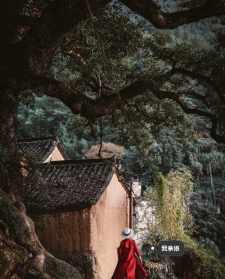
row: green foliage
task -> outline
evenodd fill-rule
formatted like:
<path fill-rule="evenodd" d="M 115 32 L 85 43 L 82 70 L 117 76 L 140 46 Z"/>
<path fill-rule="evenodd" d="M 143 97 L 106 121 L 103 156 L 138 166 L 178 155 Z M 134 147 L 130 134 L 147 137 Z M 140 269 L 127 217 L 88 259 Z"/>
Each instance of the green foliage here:
<path fill-rule="evenodd" d="M 94 16 L 79 24 L 76 29 L 69 33 L 66 37 L 53 60 L 49 73 L 59 80 L 68 81 L 72 82 L 77 91 L 93 98 L 97 98 L 97 93 L 93 87 L 93 79 L 101 78 L 101 81 L 104 86 L 105 94 L 108 94 L 121 88 L 128 80 L 127 76 L 133 71 L 137 63 L 137 59 L 132 67 L 130 62 L 124 64 L 123 60 L 128 61 L 134 57 L 138 49 L 142 47 L 143 43 L 142 34 L 135 24 L 126 16 L 122 14 L 116 13 L 112 6 L 109 5 L 101 15 L 97 17 Z"/>
<path fill-rule="evenodd" d="M 186 249 L 191 249 L 195 254 L 199 263 L 198 269 L 193 271 L 194 274 L 200 278 L 211 279 L 222 279 L 224 278 L 225 270 L 225 262 L 224 262 L 220 259 L 215 254 L 210 248 L 204 247 L 200 245 L 188 235 L 184 235 L 182 239 L 185 243 Z"/>
<path fill-rule="evenodd" d="M 183 241 L 185 245 L 185 250 L 194 253 L 195 261 L 199 263 L 197 269 L 191 271 L 197 278 L 214 279 L 222 279 L 225 271 L 225 265 L 217 256 L 211 248 L 203 246 L 190 237 L 193 229 L 192 215 L 191 217 L 187 207 L 187 197 L 193 188 L 193 179 L 189 170 L 185 169 L 179 169 L 175 171 L 170 171 L 165 177 L 161 174 L 156 174 L 154 181 L 154 188 L 150 191 L 146 192 L 146 198 L 151 201 L 155 209 L 156 218 L 157 222 L 149 227 L 149 238 L 148 242 L 152 243 L 156 243 L 161 239 L 179 239 Z"/>
<path fill-rule="evenodd" d="M 211 161 L 213 180 L 217 186 L 217 180 L 215 176 L 223 178 L 224 174 L 224 154 L 223 147 L 218 145 L 213 141 L 209 139 L 202 139 L 199 130 L 206 122 L 186 115 L 179 106 L 168 100 L 161 100 L 151 97 L 151 104 L 146 103 L 148 96 L 136 99 L 123 107 L 123 111 L 115 111 L 113 115 L 103 118 L 103 141 L 123 145 L 126 149 L 125 155 L 123 159 L 123 164 L 127 172 L 133 175 L 140 173 L 160 171 L 166 174 L 172 169 L 176 169 L 187 165 L 191 170 L 194 177 L 195 189 L 201 187 L 206 187 L 208 183 L 206 177 L 210 178 L 208 165 Z M 86 120 L 78 115 L 74 115 L 60 102 L 55 99 L 44 97 L 36 97 L 31 105 L 20 105 L 18 112 L 18 138 L 39 137 L 57 135 L 65 146 L 67 153 L 73 158 L 78 158 L 83 157 L 85 152 L 89 149 L 91 145 L 100 143 L 100 128 L 98 120 L 90 126 Z M 219 182 L 220 189 L 224 183 Z"/>
<path fill-rule="evenodd" d="M 175 171 L 170 171 L 165 177 L 161 174 L 157 174 L 154 180 L 154 187 L 152 191 L 146 194 L 149 199 L 153 201 L 156 212 L 156 219 L 160 221 L 156 225 L 160 231 L 162 239 L 181 239 L 185 233 L 185 227 L 190 229 L 191 221 L 191 217 L 187 210 L 186 201 L 187 196 L 192 190 L 193 185 L 192 178 L 191 174 L 189 170 L 183 168 Z"/>
<path fill-rule="evenodd" d="M 79 116 L 74 116 L 69 109 L 60 102 L 60 101 L 50 98 L 46 97 L 35 97 L 34 101 L 29 105 L 21 104 L 18 110 L 18 138 L 34 138 L 54 136 L 58 136 L 65 147 L 66 152 L 70 155 L 71 158 L 78 158 L 83 156 L 83 150 L 86 150 L 91 144 L 95 143 L 95 139 L 90 136 L 90 131 L 89 127 L 83 128 L 87 125 L 87 121 Z"/>
<path fill-rule="evenodd" d="M 207 83 L 185 77 L 178 74 L 171 78 L 168 74 L 172 66 L 184 69 L 192 70 L 210 77 L 222 84 L 222 80 L 218 80 L 217 73 L 219 69 L 223 73 L 224 52 L 201 47 L 195 47 L 187 40 L 183 42 L 174 42 L 172 32 L 149 30 L 141 20 L 129 16 L 129 12 L 123 10 L 121 5 L 110 5 L 100 14 L 80 23 L 78 27 L 67 34 L 57 51 L 50 68 L 50 75 L 59 80 L 66 81 L 76 94 L 85 95 L 93 99 L 97 98 L 99 93 L 95 83 L 100 79 L 104 87 L 104 94 L 109 95 L 116 92 L 137 79 L 145 77 L 153 81 L 157 89 L 172 90 L 176 93 L 181 93 L 186 90 L 193 91 L 199 95 L 208 94 L 209 99 L 217 101 L 218 97 Z M 137 169 L 142 171 L 149 170 L 157 170 L 165 173 L 183 166 L 189 166 L 196 180 L 195 185 L 197 189 L 200 184 L 199 180 L 202 176 L 207 176 L 208 162 L 212 161 L 213 175 L 222 175 L 223 152 L 216 148 L 209 152 L 199 152 L 198 148 L 199 144 L 194 135 L 199 128 L 195 126 L 200 120 L 186 115 L 179 106 L 170 100 L 160 100 L 149 90 L 146 94 L 125 102 L 109 117 L 103 117 L 103 140 L 125 145 L 127 151 L 125 161 L 132 152 L 133 165 L 131 170 Z M 19 110 L 19 135 L 33 137 L 53 135 L 57 134 L 65 145 L 72 157 L 82 157 L 87 149 L 93 144 L 99 143 L 100 133 L 98 122 L 93 120 L 92 127 L 81 117 L 72 115 L 63 105 L 56 101 L 45 97 L 41 99 L 36 99 L 34 109 L 24 108 Z M 185 100 L 192 106 L 196 106 L 196 101 L 189 96 Z M 205 120 L 205 131 L 209 127 L 208 120 Z M 197 103 L 200 107 L 205 109 L 202 103 Z"/>

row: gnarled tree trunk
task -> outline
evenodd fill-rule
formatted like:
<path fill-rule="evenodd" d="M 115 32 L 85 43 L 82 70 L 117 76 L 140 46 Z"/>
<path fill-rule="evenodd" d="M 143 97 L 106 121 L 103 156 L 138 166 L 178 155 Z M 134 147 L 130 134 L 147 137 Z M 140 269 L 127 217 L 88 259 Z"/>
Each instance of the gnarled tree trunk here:
<path fill-rule="evenodd" d="M 6 93 L 2 92 L 0 96 L 0 279 L 20 279 L 32 278 L 55 279 L 83 279 L 76 268 L 63 261 L 57 259 L 46 251 L 39 241 L 38 237 L 36 233 L 33 221 L 27 216 L 25 207 L 20 199 L 20 192 L 22 188 L 22 175 L 20 167 L 20 159 L 17 152 L 16 131 L 16 113 L 18 101 L 13 94 Z"/>

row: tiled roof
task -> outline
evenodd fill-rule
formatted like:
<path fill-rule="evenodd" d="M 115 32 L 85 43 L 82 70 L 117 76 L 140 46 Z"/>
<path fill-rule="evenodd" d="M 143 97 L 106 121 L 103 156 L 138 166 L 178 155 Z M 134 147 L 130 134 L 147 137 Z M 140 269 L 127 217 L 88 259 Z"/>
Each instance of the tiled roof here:
<path fill-rule="evenodd" d="M 43 214 L 58 211 L 66 211 L 77 210 L 88 207 L 96 203 L 108 185 L 112 177 L 114 168 L 114 162 L 110 159 L 93 159 L 91 160 L 63 161 L 52 162 L 47 164 L 41 164 L 37 170 L 33 172 L 25 179 L 30 182 L 25 183 L 25 189 L 23 194 L 25 203 L 30 214 Z"/>
<path fill-rule="evenodd" d="M 18 146 L 19 150 L 25 154 L 25 156 L 28 156 L 36 162 L 40 162 L 40 163 L 45 161 L 53 151 L 56 146 L 58 147 L 63 156 L 66 156 L 61 144 L 59 142 L 58 138 L 50 137 L 46 138 L 43 138 L 25 139 L 18 140 Z"/>

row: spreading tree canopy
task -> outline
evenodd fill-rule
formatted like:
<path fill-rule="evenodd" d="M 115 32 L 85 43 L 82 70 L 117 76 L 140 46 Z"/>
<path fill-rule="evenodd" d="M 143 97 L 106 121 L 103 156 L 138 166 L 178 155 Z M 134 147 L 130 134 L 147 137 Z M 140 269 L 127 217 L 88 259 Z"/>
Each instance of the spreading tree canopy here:
<path fill-rule="evenodd" d="M 193 113 L 209 117 L 212 122 L 211 134 L 217 141 L 225 142 L 223 116 L 225 97 L 223 92 L 224 84 L 224 54 L 222 50 L 216 53 L 200 52 L 193 52 L 184 47 L 173 50 L 166 47 L 160 48 L 155 44 L 150 46 L 154 51 L 154 59 L 158 58 L 167 62 L 166 70 L 152 76 L 154 66 L 148 67 L 149 71 L 143 73 L 117 84 L 116 88 L 112 87 L 108 78 L 102 81 L 101 73 L 86 77 L 86 86 L 90 92 L 96 93 L 95 97 L 84 94 L 80 90 L 76 80 L 60 80 L 48 73 L 57 54 L 62 50 L 75 59 L 74 63 L 85 66 L 86 62 L 91 56 L 91 52 L 87 45 L 92 46 L 86 41 L 86 47 L 82 41 L 84 34 L 71 37 L 71 32 L 81 27 L 84 21 L 92 19 L 96 34 L 108 37 L 109 33 L 103 32 L 97 33 L 106 27 L 107 32 L 111 32 L 118 39 L 118 35 L 128 22 L 122 22 L 121 17 L 113 18 L 113 13 L 108 17 L 103 14 L 112 1 L 106 0 L 73 0 L 35 1 L 21 0 L 16 3 L 10 0 L 1 2 L 1 38 L 0 53 L 1 63 L 0 67 L 1 75 L 1 104 L 8 103 L 10 98 L 11 102 L 18 102 L 25 92 L 29 94 L 38 90 L 47 95 L 55 97 L 63 101 L 76 114 L 80 114 L 89 118 L 94 118 L 113 113 L 116 109 L 120 108 L 123 103 L 139 95 L 144 95 L 150 91 L 159 98 L 167 98 L 172 99 L 176 102 L 188 113 Z M 216 2 L 211 0 L 193 1 L 178 1 L 178 10 L 168 11 L 156 1 L 145 1 L 126 0 L 120 2 L 136 14 L 143 17 L 157 28 L 162 29 L 171 29 L 209 17 L 222 16 L 225 11 L 225 3 L 221 0 Z M 206 88 L 205 94 L 200 93 L 200 88 L 189 87 L 185 90 L 178 91 L 176 86 L 185 80 L 191 79 Z M 132 35 L 135 31 L 128 28 L 126 32 L 126 42 L 132 41 Z M 105 59 L 113 66 L 113 47 L 107 49 L 112 52 Z M 187 96 L 195 100 L 195 104 L 190 106 L 185 99 Z M 145 56 L 153 57 L 148 51 L 148 42 L 145 46 Z M 119 49 L 119 42 L 115 40 L 114 53 L 117 44 Z M 123 50 L 117 58 L 122 60 Z M 132 49 L 132 44 L 127 43 L 127 47 Z M 168 87 L 168 82 L 174 85 Z M 103 39 L 102 44 L 108 43 Z M 97 46 L 101 49 L 101 43 Z M 94 21 L 97 16 L 98 22 Z M 108 70 L 102 69 L 104 73 Z"/>

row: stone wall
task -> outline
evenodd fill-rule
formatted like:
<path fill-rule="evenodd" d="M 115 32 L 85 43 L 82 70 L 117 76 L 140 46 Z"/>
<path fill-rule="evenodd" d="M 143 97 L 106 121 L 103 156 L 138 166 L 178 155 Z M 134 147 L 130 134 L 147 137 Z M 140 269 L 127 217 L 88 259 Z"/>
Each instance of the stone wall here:
<path fill-rule="evenodd" d="M 149 229 L 152 227 L 150 226 L 156 224 L 156 219 L 154 211 L 154 206 L 148 201 L 141 197 L 135 201 L 137 201 L 135 208 L 135 225 L 134 223 L 136 235 L 135 233 L 135 239 L 140 246 L 141 246 L 144 241 L 148 238 L 149 234 Z"/>

